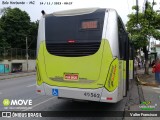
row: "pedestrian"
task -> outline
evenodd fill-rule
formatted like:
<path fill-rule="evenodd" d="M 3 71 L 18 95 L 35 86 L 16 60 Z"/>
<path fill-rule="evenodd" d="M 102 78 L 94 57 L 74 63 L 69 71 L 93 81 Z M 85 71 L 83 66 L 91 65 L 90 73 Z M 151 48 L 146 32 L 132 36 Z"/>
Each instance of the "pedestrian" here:
<path fill-rule="evenodd" d="M 159 86 L 160 88 L 160 59 L 157 59 L 154 66 L 153 67 L 155 70 L 155 79 L 157 83 Z"/>
<path fill-rule="evenodd" d="M 151 64 L 152 68 L 155 64 L 155 60 L 153 60 Z"/>
<path fill-rule="evenodd" d="M 139 62 L 140 70 L 142 67 L 142 61 Z"/>
<path fill-rule="evenodd" d="M 134 60 L 134 72 L 137 76 L 138 65 L 138 61 L 136 57 Z"/>
<path fill-rule="evenodd" d="M 142 60 L 142 68 L 144 68 L 144 60 Z"/>

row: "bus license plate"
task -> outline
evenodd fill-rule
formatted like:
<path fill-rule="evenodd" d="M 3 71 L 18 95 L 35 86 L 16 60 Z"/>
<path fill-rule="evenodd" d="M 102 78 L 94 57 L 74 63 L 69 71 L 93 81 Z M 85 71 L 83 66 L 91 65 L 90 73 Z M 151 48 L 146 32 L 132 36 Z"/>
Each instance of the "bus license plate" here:
<path fill-rule="evenodd" d="M 77 81 L 79 79 L 78 74 L 70 73 L 66 73 L 68 74 L 64 74 L 64 80 L 70 80 Z"/>

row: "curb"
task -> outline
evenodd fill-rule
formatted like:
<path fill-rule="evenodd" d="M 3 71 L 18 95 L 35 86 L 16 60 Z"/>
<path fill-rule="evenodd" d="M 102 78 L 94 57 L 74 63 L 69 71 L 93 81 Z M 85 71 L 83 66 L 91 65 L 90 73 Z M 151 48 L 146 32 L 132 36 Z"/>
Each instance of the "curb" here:
<path fill-rule="evenodd" d="M 4 78 L 0 78 L 0 80 L 3 80 L 13 78 L 25 77 L 26 76 L 36 75 L 36 73 L 32 73 L 30 74 L 21 75 L 17 76 L 19 75 L 15 76 L 12 76 Z"/>
<path fill-rule="evenodd" d="M 136 76 L 137 83 L 137 87 L 139 96 L 139 101 L 140 103 L 144 101 L 145 101 L 144 93 L 143 92 L 142 85 L 143 85 L 147 84 L 141 81 L 140 80 L 138 76 Z"/>

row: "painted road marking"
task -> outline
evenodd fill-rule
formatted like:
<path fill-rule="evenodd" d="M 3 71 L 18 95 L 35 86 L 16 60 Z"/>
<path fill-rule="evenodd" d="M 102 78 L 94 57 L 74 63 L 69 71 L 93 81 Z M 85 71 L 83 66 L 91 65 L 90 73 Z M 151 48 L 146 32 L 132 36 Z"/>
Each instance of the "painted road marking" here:
<path fill-rule="evenodd" d="M 159 94 L 160 92 L 160 87 L 155 87 L 151 89 L 155 90 L 153 91 Z"/>
<path fill-rule="evenodd" d="M 160 90 L 160 87 L 154 87 L 151 89 L 156 89 Z"/>
<path fill-rule="evenodd" d="M 31 87 L 36 85 L 37 84 L 33 84 L 26 86 L 27 87 Z"/>
<path fill-rule="evenodd" d="M 33 108 L 32 109 L 35 108 L 35 107 L 40 105 L 52 99 L 56 98 L 57 97 L 52 97 L 48 99 L 35 105 L 31 107 Z M 25 110 L 21 110 L 23 111 L 27 111 L 31 109 L 23 109 Z"/>
<path fill-rule="evenodd" d="M 160 93 L 160 91 L 155 91 L 156 93 Z"/>

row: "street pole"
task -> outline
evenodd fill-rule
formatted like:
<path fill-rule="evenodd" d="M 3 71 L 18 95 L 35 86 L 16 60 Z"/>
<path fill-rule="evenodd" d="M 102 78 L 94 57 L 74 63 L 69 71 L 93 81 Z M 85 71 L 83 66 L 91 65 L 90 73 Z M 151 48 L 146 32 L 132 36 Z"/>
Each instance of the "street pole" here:
<path fill-rule="evenodd" d="M 136 11 L 137 19 L 137 26 L 138 24 L 138 13 L 139 9 L 138 4 L 138 0 L 136 0 L 137 12 Z"/>
<path fill-rule="evenodd" d="M 27 73 L 28 71 L 28 41 L 26 36 L 26 56 L 27 68 Z"/>

